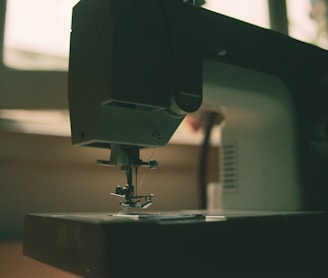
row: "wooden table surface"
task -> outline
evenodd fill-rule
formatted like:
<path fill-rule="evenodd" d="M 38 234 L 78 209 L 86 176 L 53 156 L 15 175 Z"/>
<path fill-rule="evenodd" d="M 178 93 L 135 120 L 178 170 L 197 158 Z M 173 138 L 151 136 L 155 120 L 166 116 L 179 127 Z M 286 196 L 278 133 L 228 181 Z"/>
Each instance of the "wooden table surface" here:
<path fill-rule="evenodd" d="M 0 276 L 6 278 L 46 278 L 78 278 L 80 277 L 44 264 L 32 259 L 27 257 L 22 254 L 22 242 L 0 242 Z"/>

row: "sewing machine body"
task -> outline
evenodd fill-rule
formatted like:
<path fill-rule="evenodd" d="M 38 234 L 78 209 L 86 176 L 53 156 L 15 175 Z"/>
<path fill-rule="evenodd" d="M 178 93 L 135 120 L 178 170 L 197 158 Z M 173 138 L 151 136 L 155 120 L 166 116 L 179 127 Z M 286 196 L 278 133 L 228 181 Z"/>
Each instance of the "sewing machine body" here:
<path fill-rule="evenodd" d="M 224 189 L 223 200 L 223 208 L 246 209 L 279 210 L 301 210 L 303 206 L 300 172 L 300 162 L 298 145 L 299 137 L 297 127 L 296 110 L 289 90 L 282 80 L 275 76 L 207 60 L 204 63 L 204 85 L 203 89 L 205 101 L 219 108 L 225 119 L 222 131 L 222 137 L 220 157 L 220 163 L 221 181 Z"/>
<path fill-rule="evenodd" d="M 74 9 L 72 28 L 69 82 L 69 98 L 73 144 L 109 148 L 114 144 L 130 148 L 158 147 L 166 144 L 187 113 L 197 110 L 202 102 L 223 111 L 225 123 L 222 133 L 223 138 L 221 168 L 223 185 L 225 189 L 224 206 L 228 208 L 290 210 L 327 208 L 326 202 L 328 178 L 324 171 L 328 163 L 327 100 L 327 72 L 328 57 L 326 51 L 292 39 L 286 36 L 264 29 L 194 6 L 177 1 L 146 1 L 141 5 L 126 1 L 80 1 Z M 225 155 L 230 149 L 234 152 L 233 165 L 229 167 L 229 158 Z"/>
<path fill-rule="evenodd" d="M 179 273 L 202 272 L 207 268 L 211 274 L 220 270 L 214 266 L 218 262 L 226 272 L 234 265 L 223 254 L 244 254 L 235 261 L 243 265 L 245 270 L 258 270 L 261 265 L 269 269 L 304 273 L 323 269 L 323 262 L 313 259 L 313 251 L 320 257 L 327 246 L 326 233 L 313 233 L 309 226 L 320 232 L 328 220 L 325 212 L 301 212 L 312 210 L 326 210 L 328 193 L 328 114 L 326 106 L 328 102 L 328 55 L 326 51 L 279 34 L 187 4 L 182 1 L 82 0 L 74 10 L 71 52 L 69 96 L 73 144 L 106 148 L 121 145 L 127 150 L 164 146 L 187 113 L 197 110 L 202 102 L 223 113 L 225 120 L 221 150 L 221 177 L 224 188 L 223 208 L 249 210 L 238 214 L 217 211 L 214 216 L 226 216 L 224 221 L 176 220 L 163 223 L 157 219 L 141 221 L 114 218 L 107 214 L 101 217 L 89 215 L 27 215 L 25 223 L 24 253 L 41 261 L 90 277 L 108 277 L 110 272 L 123 274 L 126 263 L 125 258 L 136 254 L 139 239 L 146 250 L 143 254 L 150 264 L 143 269 L 162 270 L 160 261 L 165 259 L 173 265 L 164 264 L 166 269 Z M 216 257 L 208 253 L 210 246 L 227 252 Z M 256 250 L 255 262 L 247 258 L 247 252 Z M 135 272 L 141 260 L 136 260 L 127 275 Z M 132 164 L 129 159 L 121 163 L 124 169 Z M 293 238 L 301 230 L 301 237 Z M 259 215 L 253 210 L 263 210 Z M 132 238 L 135 233 L 137 244 Z M 124 240 L 117 240 L 120 234 Z M 183 263 L 175 263 L 180 258 Z M 117 260 L 117 253 L 122 260 Z"/>

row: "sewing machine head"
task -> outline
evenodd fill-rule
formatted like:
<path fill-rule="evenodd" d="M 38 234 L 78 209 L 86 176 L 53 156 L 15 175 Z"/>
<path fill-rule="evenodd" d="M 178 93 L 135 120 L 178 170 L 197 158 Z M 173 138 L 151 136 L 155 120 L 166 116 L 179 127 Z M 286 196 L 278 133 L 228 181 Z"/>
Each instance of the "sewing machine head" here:
<path fill-rule="evenodd" d="M 115 194 L 126 197 L 126 201 L 120 204 L 124 206 L 145 207 L 150 203 L 151 195 L 145 196 L 146 204 L 140 205 L 140 198 L 135 197 L 132 182 L 133 168 L 144 166 L 156 167 L 157 163 L 153 161 L 145 163 L 139 159 L 139 148 L 162 146 L 166 144 L 187 113 L 197 110 L 202 102 L 201 60 L 199 51 L 183 47 L 174 41 L 169 42 L 171 34 L 162 15 L 162 10 L 158 1 L 145 1 L 140 6 L 132 1 L 85 1 L 78 2 L 74 9 L 72 24 L 69 76 L 69 101 L 73 143 L 85 146 L 111 148 L 111 157 L 108 162 L 97 161 L 102 164 L 121 165 L 127 176 L 127 187 L 118 187 Z"/>
<path fill-rule="evenodd" d="M 69 104 L 71 121 L 72 139 L 73 144 L 111 149 L 110 161 L 98 161 L 102 164 L 119 165 L 127 174 L 127 186 L 117 188 L 115 194 L 126 199 L 120 204 L 124 207 L 149 207 L 153 195 L 136 196 L 132 182 L 132 172 L 142 166 L 157 167 L 157 161 L 144 162 L 139 159 L 139 150 L 146 147 L 158 147 L 166 144 L 187 113 L 196 111 L 202 103 L 211 105 L 223 111 L 225 120 L 221 157 L 222 180 L 225 191 L 224 203 L 226 208 L 269 209 L 300 209 L 327 208 L 326 202 L 328 178 L 326 174 L 328 151 L 328 120 L 327 105 L 328 54 L 323 50 L 291 39 L 286 36 L 229 18 L 179 0 L 136 1 L 132 0 L 81 0 L 74 8 L 72 25 L 69 76 Z"/>

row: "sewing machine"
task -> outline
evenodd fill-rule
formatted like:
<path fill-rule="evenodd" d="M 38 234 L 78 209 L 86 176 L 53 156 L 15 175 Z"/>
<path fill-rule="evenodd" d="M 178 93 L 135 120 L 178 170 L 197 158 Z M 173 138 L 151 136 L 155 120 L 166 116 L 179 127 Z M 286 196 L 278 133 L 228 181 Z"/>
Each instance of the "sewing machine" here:
<path fill-rule="evenodd" d="M 176 273 L 223 274 L 239 265 L 239 271 L 253 270 L 266 271 L 272 267 L 293 273 L 313 273 L 326 270 L 323 263 L 328 245 L 327 233 L 328 161 L 328 68 L 328 55 L 326 51 L 280 34 L 233 19 L 178 0 L 125 0 L 82 0 L 74 8 L 72 25 L 68 93 L 73 144 L 110 149 L 109 161 L 99 160 L 98 164 L 118 166 L 126 173 L 126 186 L 118 186 L 114 195 L 121 199 L 120 204 L 125 213 L 81 214 L 27 214 L 25 221 L 24 254 L 39 260 L 87 277 L 107 277 L 111 274 L 131 276 L 145 272 Z M 143 148 L 165 146 L 187 113 L 197 111 L 202 104 L 221 110 L 225 123 L 221 148 L 221 164 L 224 211 L 210 212 L 205 211 L 161 213 L 147 213 L 143 210 L 151 205 L 154 197 L 151 193 L 140 196 L 135 190 L 133 176 L 140 167 L 157 168 L 157 161 L 141 161 L 140 154 Z M 144 247 L 143 260 L 137 258 L 139 245 Z M 220 254 L 210 255 L 208 249 L 222 250 Z M 140 265 L 146 259 L 147 266 Z"/>

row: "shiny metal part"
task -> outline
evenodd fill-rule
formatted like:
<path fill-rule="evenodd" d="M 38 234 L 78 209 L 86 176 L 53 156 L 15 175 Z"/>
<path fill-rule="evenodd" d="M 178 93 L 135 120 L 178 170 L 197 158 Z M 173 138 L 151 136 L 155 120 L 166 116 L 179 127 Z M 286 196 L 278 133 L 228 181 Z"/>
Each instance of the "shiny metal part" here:
<path fill-rule="evenodd" d="M 140 159 L 140 149 L 137 147 L 126 146 L 120 145 L 112 145 L 111 150 L 110 161 L 101 160 L 97 160 L 97 164 L 108 166 L 120 165 L 122 170 L 124 170 L 126 175 L 127 180 L 127 184 L 124 186 L 117 185 L 115 193 L 111 193 L 111 195 L 126 199 L 120 202 L 120 206 L 124 209 L 131 208 L 140 208 L 145 209 L 149 207 L 152 203 L 152 199 L 154 196 L 154 194 L 142 195 L 137 196 L 137 175 L 139 167 L 148 167 L 151 169 L 156 169 L 158 166 L 158 162 L 155 160 L 150 160 L 149 162 L 145 162 Z M 133 173 L 135 173 L 135 187 L 133 184 Z"/>
<path fill-rule="evenodd" d="M 123 198 L 125 198 L 125 201 L 121 201 L 120 204 L 120 205 L 124 210 L 128 208 L 140 208 L 145 209 L 149 207 L 152 203 L 152 199 L 154 196 L 154 194 L 145 195 L 135 196 L 131 196 L 123 195 L 115 193 L 111 193 L 111 195 Z M 144 199 L 143 203 L 142 204 L 142 199 Z"/>

